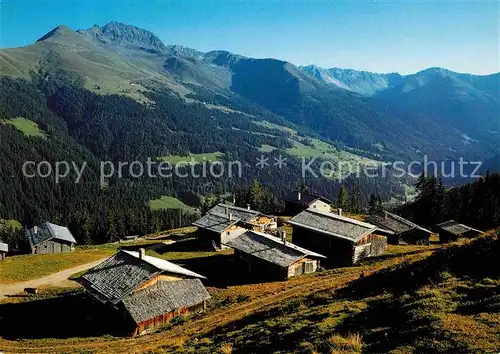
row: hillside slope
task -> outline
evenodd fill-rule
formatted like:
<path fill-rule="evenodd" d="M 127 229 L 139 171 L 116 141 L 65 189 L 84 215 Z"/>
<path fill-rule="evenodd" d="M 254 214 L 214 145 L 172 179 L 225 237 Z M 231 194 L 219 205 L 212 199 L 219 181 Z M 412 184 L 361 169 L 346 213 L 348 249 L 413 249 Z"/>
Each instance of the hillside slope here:
<path fill-rule="evenodd" d="M 198 353 L 231 352 L 258 353 L 265 352 L 288 353 L 376 352 L 404 353 L 409 352 L 493 352 L 499 348 L 500 274 L 492 265 L 500 249 L 500 241 L 494 231 L 490 234 L 475 240 L 442 248 L 434 246 L 391 246 L 388 253 L 354 267 L 324 271 L 314 275 L 302 276 L 283 282 L 237 285 L 209 289 L 212 299 L 207 313 L 189 318 L 152 334 L 134 338 L 112 337 L 105 321 L 101 321 L 93 306 L 84 302 L 79 292 L 27 302 L 0 305 L 0 311 L 6 319 L 16 314 L 27 320 L 22 327 L 3 328 L 0 346 L 9 352 L 78 352 L 84 350 L 100 353 L 123 351 L 166 353 Z M 197 265 L 218 272 L 221 264 L 230 254 L 198 259 Z M 54 326 L 49 330 L 53 339 L 46 339 L 46 331 L 42 333 L 37 323 L 46 320 L 39 316 L 33 318 L 34 310 L 38 314 L 48 312 L 53 313 Z M 69 316 L 75 322 L 83 321 L 87 326 L 68 326 L 68 321 L 59 321 Z M 36 338 L 13 341 L 30 335 Z"/>

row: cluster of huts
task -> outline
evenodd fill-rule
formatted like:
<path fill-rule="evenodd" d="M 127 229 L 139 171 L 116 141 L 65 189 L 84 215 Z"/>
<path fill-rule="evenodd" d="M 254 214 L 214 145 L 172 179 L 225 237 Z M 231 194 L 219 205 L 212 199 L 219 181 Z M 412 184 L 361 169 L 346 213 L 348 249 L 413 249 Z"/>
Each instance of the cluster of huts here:
<path fill-rule="evenodd" d="M 384 254 L 388 244 L 428 244 L 432 232 L 395 214 L 385 211 L 377 215 L 371 215 L 366 222 L 344 216 L 341 209 L 332 209 L 332 202 L 326 198 L 308 193 L 293 191 L 285 199 L 285 215 L 294 215 L 284 222 L 293 229 L 291 242 L 283 226 L 278 228 L 278 218 L 250 208 L 237 207 L 232 202 L 220 203 L 212 208 L 193 224 L 197 226 L 199 240 L 217 249 L 233 248 L 235 261 L 250 274 L 265 274 L 268 278 L 280 280 L 317 271 L 323 262 L 331 266 L 346 266 L 355 264 L 365 258 Z M 146 255 L 144 249 L 136 251 L 122 250 L 79 277 L 77 281 L 86 288 L 87 293 L 92 300 L 116 311 L 123 320 L 128 332 L 138 336 L 165 324 L 176 317 L 203 311 L 210 296 L 201 281 L 204 276 L 165 260 Z M 76 242 L 67 228 L 46 222 L 25 232 L 32 254 L 65 252 L 73 250 Z M 453 241 L 461 237 L 474 237 L 482 232 L 451 220 L 435 226 L 443 242 Z M 4 259 L 8 246 L 0 242 L 0 260 Z"/>

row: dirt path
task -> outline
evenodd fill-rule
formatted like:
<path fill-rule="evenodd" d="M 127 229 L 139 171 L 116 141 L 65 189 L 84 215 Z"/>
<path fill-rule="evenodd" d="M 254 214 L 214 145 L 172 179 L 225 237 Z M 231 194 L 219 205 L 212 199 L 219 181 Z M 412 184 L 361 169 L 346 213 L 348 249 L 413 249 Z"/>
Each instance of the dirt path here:
<path fill-rule="evenodd" d="M 76 283 L 67 279 L 72 275 L 89 269 L 97 265 L 106 259 L 106 257 L 94 262 L 88 263 L 61 271 L 41 278 L 20 282 L 8 284 L 0 284 L 0 300 L 4 298 L 8 295 L 14 295 L 23 292 L 25 287 L 36 288 L 44 286 L 59 287 L 71 287 L 76 285 Z"/>

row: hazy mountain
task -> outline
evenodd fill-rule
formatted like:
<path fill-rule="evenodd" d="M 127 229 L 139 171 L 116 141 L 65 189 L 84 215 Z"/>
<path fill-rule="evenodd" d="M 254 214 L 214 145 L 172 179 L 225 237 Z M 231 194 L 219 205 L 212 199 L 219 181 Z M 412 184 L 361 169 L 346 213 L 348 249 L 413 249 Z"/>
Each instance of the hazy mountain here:
<path fill-rule="evenodd" d="M 333 68 L 327 69 L 312 65 L 299 67 L 304 71 L 314 76 L 320 80 L 328 84 L 334 85 L 341 88 L 367 96 L 369 96 L 394 86 L 401 82 L 402 77 L 399 73 L 381 74 L 364 71 L 358 71 L 350 69 Z"/>
<path fill-rule="evenodd" d="M 0 51 L 1 74 L 32 79 L 33 74 L 51 77 L 63 75 L 75 83 L 99 94 L 120 94 L 148 104 L 152 103 L 148 93 L 166 89 L 190 102 L 209 103 L 213 106 L 239 110 L 260 120 L 265 119 L 255 115 L 255 108 L 263 115 L 274 114 L 308 134 L 314 134 L 343 148 L 353 148 L 383 159 L 402 158 L 416 158 L 426 154 L 442 159 L 451 159 L 461 156 L 492 156 L 498 153 L 500 143 L 495 126 L 498 122 L 497 76 L 483 78 L 432 69 L 414 75 L 380 74 L 340 69 L 323 69 L 312 66 L 299 68 L 285 61 L 273 59 L 254 59 L 219 50 L 204 53 L 178 45 L 165 45 L 154 33 L 132 26 L 113 22 L 101 27 L 96 25 L 88 29 L 75 31 L 61 25 L 32 45 L 20 48 L 4 49 Z"/>
<path fill-rule="evenodd" d="M 325 69 L 313 66 L 307 66 L 300 69 L 315 76 L 327 84 L 343 88 L 364 95 L 386 100 L 403 109 L 427 116 L 441 125 L 447 125 L 458 129 L 464 133 L 461 139 L 464 144 L 484 144 L 489 147 L 493 141 L 500 139 L 500 73 L 489 75 L 477 75 L 456 73 L 442 68 L 430 68 L 411 75 L 404 76 L 397 74 L 379 74 L 348 69 Z"/>

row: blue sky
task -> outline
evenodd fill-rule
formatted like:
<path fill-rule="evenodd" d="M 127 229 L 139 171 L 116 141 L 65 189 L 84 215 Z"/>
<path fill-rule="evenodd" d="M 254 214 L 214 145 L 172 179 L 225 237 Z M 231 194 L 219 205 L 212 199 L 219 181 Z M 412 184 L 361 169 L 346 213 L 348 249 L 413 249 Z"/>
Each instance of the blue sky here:
<path fill-rule="evenodd" d="M 196 1 L 43 1 L 1 0 L 1 23 L 0 48 L 28 45 L 59 24 L 64 24 L 74 29 L 87 28 L 95 24 L 103 25 L 111 21 L 119 21 L 153 31 L 167 44 L 180 44 L 203 51 L 223 49 L 251 57 L 269 57 L 283 59 L 298 65 L 314 64 L 325 67 L 339 67 L 382 72 L 412 73 L 428 67 L 438 66 L 461 72 L 484 74 L 500 71 L 499 56 L 500 2 L 481 2 L 393 1 L 389 2 L 333 1 L 221 1 L 206 2 Z"/>

